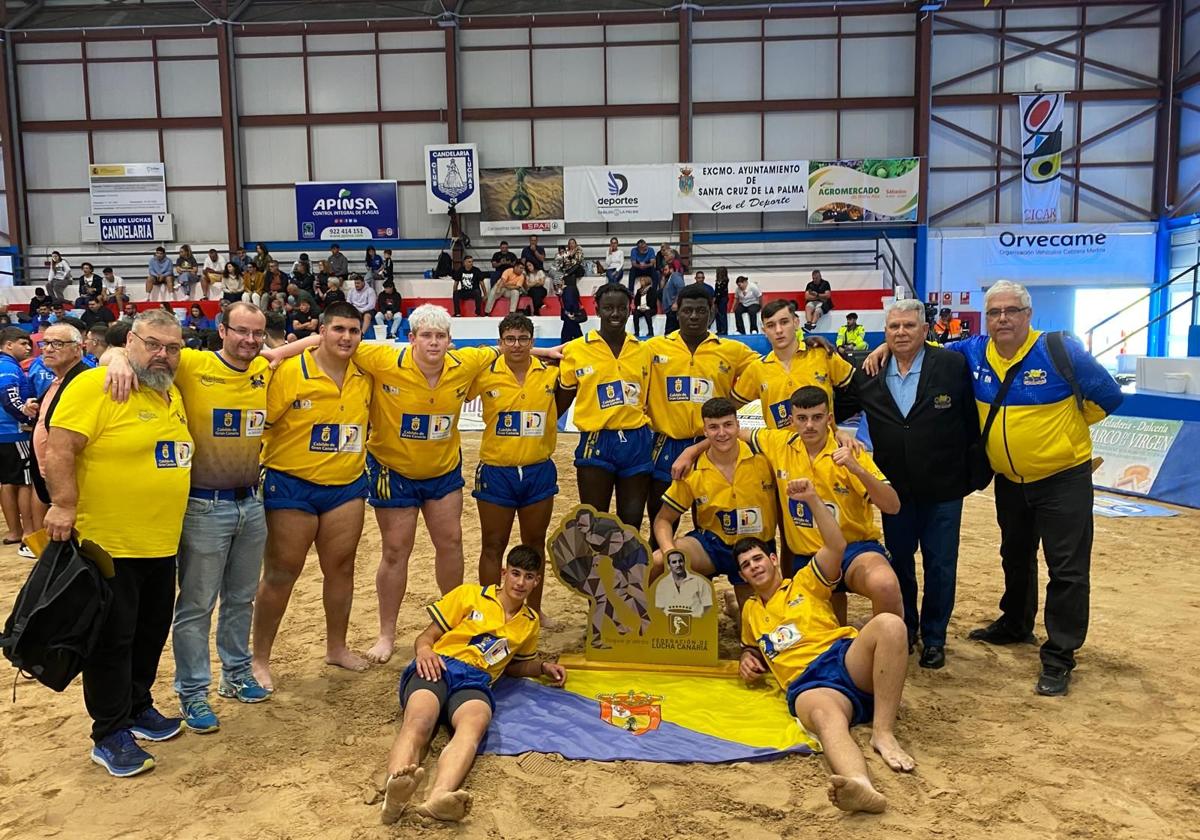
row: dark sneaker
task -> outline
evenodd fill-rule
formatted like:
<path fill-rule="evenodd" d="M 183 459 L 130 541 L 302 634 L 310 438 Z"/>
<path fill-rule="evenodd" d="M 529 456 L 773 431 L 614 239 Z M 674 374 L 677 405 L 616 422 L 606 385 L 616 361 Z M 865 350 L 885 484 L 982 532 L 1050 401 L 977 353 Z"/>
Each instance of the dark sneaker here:
<path fill-rule="evenodd" d="M 177 736 L 182 730 L 183 721 L 179 718 L 166 718 L 152 706 L 134 718 L 130 731 L 135 739 L 155 741 L 165 741 Z"/>
<path fill-rule="evenodd" d="M 136 744 L 129 730 L 122 730 L 105 738 L 95 745 L 91 752 L 91 760 L 102 766 L 114 777 L 130 777 L 152 769 L 155 765 L 154 758 Z"/>
<path fill-rule="evenodd" d="M 945 666 L 945 651 L 943 646 L 937 645 L 927 645 L 923 649 L 918 663 L 920 667 L 928 669 L 939 669 Z"/>
<path fill-rule="evenodd" d="M 250 704 L 262 702 L 270 698 L 272 692 L 263 687 L 252 675 L 248 674 L 240 677 L 232 678 L 222 677 L 218 690 L 219 696 L 226 698 L 234 698 L 241 702 Z"/>
<path fill-rule="evenodd" d="M 213 733 L 219 730 L 219 721 L 205 697 L 188 700 L 181 700 L 180 706 L 184 725 L 188 730 L 201 734 Z"/>
<path fill-rule="evenodd" d="M 1003 619 L 997 619 L 985 627 L 975 629 L 969 632 L 968 639 L 995 645 L 1006 645 L 1023 643 L 1032 644 L 1036 642 L 1032 633 L 1021 634 L 1010 629 Z"/>
<path fill-rule="evenodd" d="M 1048 666 L 1043 667 L 1035 688 L 1037 694 L 1045 696 L 1062 696 L 1068 694 L 1071 672 L 1067 669 Z"/>

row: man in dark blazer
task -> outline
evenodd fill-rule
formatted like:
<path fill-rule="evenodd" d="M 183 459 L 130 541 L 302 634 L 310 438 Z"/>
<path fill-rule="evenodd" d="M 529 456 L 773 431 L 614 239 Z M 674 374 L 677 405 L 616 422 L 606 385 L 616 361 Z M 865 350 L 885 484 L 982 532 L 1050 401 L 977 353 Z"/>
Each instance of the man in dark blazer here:
<path fill-rule="evenodd" d="M 876 462 L 901 497 L 900 512 L 883 516 L 884 537 L 901 589 L 911 650 L 919 635 L 923 646 L 919 664 L 927 669 L 944 666 L 946 633 L 954 603 L 962 500 L 972 490 L 969 452 L 981 433 L 967 365 L 961 354 L 926 345 L 927 326 L 922 302 L 903 299 L 892 304 L 885 313 L 885 339 L 891 355 L 888 364 L 874 377 L 857 370 L 852 383 L 867 419 Z M 924 592 L 918 612 L 915 552 L 920 545 L 924 572 Z"/>

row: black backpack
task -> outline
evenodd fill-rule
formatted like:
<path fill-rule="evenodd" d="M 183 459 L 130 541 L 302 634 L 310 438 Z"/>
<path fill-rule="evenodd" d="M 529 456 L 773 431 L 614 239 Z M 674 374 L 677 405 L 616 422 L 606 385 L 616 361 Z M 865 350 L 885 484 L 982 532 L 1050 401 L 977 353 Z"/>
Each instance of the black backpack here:
<path fill-rule="evenodd" d="M 82 545 L 73 540 L 69 542 L 51 542 L 41 554 L 20 591 L 0 637 L 0 649 L 18 670 L 18 674 L 41 682 L 56 691 L 62 692 L 83 669 L 84 662 L 94 649 L 111 603 L 111 590 L 106 578 L 113 575 L 112 559 L 99 546 L 85 540 Z"/>

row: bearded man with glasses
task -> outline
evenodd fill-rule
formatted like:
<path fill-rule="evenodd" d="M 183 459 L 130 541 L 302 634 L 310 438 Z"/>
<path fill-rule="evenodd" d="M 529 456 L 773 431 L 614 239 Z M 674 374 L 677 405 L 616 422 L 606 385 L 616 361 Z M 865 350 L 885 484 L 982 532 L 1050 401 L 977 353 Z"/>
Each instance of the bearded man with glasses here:
<path fill-rule="evenodd" d="M 258 307 L 240 301 L 231 305 L 217 331 L 223 345 L 217 351 L 182 349 L 177 356 L 176 384 L 181 392 L 195 449 L 178 556 L 179 595 L 175 605 L 172 637 L 176 669 L 174 684 L 186 728 L 202 734 L 217 731 L 220 723 L 207 699 L 211 681 L 209 643 L 212 615 L 219 597 L 217 648 L 222 667 L 218 695 L 254 704 L 269 699 L 269 692 L 252 676 L 250 638 L 253 605 L 268 531 L 259 486 L 259 457 L 267 410 L 267 386 L 271 373 L 269 362 L 260 355 L 266 336 L 266 317 Z M 117 350 L 108 365 L 115 399 L 122 399 L 133 380 L 131 368 L 134 341 L 128 361 Z"/>

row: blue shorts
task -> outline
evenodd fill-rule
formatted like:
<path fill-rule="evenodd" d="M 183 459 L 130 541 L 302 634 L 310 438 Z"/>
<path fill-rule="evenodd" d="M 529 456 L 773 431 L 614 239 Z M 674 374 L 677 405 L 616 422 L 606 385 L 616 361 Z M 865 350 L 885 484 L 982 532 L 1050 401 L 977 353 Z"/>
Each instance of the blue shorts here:
<path fill-rule="evenodd" d="M 634 430 L 602 430 L 595 432 L 581 432 L 575 455 L 575 467 L 597 467 L 622 478 L 650 474 L 653 468 L 651 453 L 653 434 L 648 425 Z"/>
<path fill-rule="evenodd" d="M 852 705 L 851 726 L 869 722 L 873 719 L 874 699 L 871 693 L 864 691 L 855 684 L 845 665 L 846 652 L 853 640 L 847 637 L 838 640 L 827 650 L 810 663 L 802 674 L 787 687 L 786 695 L 789 712 L 795 714 L 795 702 L 798 696 L 806 691 L 819 688 L 830 688 L 836 690 L 848 699 Z"/>
<path fill-rule="evenodd" d="M 697 529 L 690 532 L 685 536 L 694 538 L 700 543 L 716 570 L 716 575 L 725 575 L 730 583 L 734 585 L 742 585 L 746 583 L 741 577 L 732 551 L 733 547 L 725 543 L 721 538 L 709 531 Z M 776 553 L 774 540 L 767 540 L 768 553 Z"/>
<path fill-rule="evenodd" d="M 668 437 L 664 434 L 655 434 L 652 452 L 653 467 L 652 476 L 654 480 L 668 483 L 672 482 L 671 467 L 683 450 L 703 439 L 702 437 L 678 439 Z"/>
<path fill-rule="evenodd" d="M 891 560 L 890 555 L 885 547 L 877 541 L 871 540 L 857 541 L 848 543 L 842 558 L 842 577 L 835 588 L 834 592 L 849 592 L 846 583 L 846 575 L 851 565 L 859 555 L 870 552 L 876 552 L 882 555 L 890 564 Z"/>
<path fill-rule="evenodd" d="M 481 463 L 477 465 L 474 488 L 471 494 L 478 500 L 502 507 L 518 509 L 532 505 L 554 496 L 559 492 L 557 481 L 557 469 L 555 463 L 549 459 L 543 462 L 524 467 L 494 466 Z"/>
<path fill-rule="evenodd" d="M 374 508 L 398 508 L 419 507 L 428 502 L 440 499 L 465 486 L 461 471 L 461 464 L 453 470 L 441 476 L 427 479 L 411 479 L 384 465 L 367 453 L 367 475 L 369 479 L 369 494 L 368 503 Z"/>
<path fill-rule="evenodd" d="M 277 470 L 265 468 L 263 483 L 263 504 L 265 510 L 293 509 L 319 516 L 354 500 L 366 498 L 368 494 L 367 478 L 365 474 L 349 484 L 337 486 L 319 485 Z"/>
<path fill-rule="evenodd" d="M 442 678 L 435 682 L 423 679 L 416 672 L 415 660 L 410 662 L 402 674 L 398 687 L 400 706 L 405 708 L 412 694 L 418 690 L 428 690 L 439 699 L 439 722 L 449 726 L 454 714 L 463 703 L 475 699 L 485 700 L 494 713 L 495 703 L 491 687 L 491 677 L 487 672 L 447 656 L 441 656 L 444 667 Z"/>

